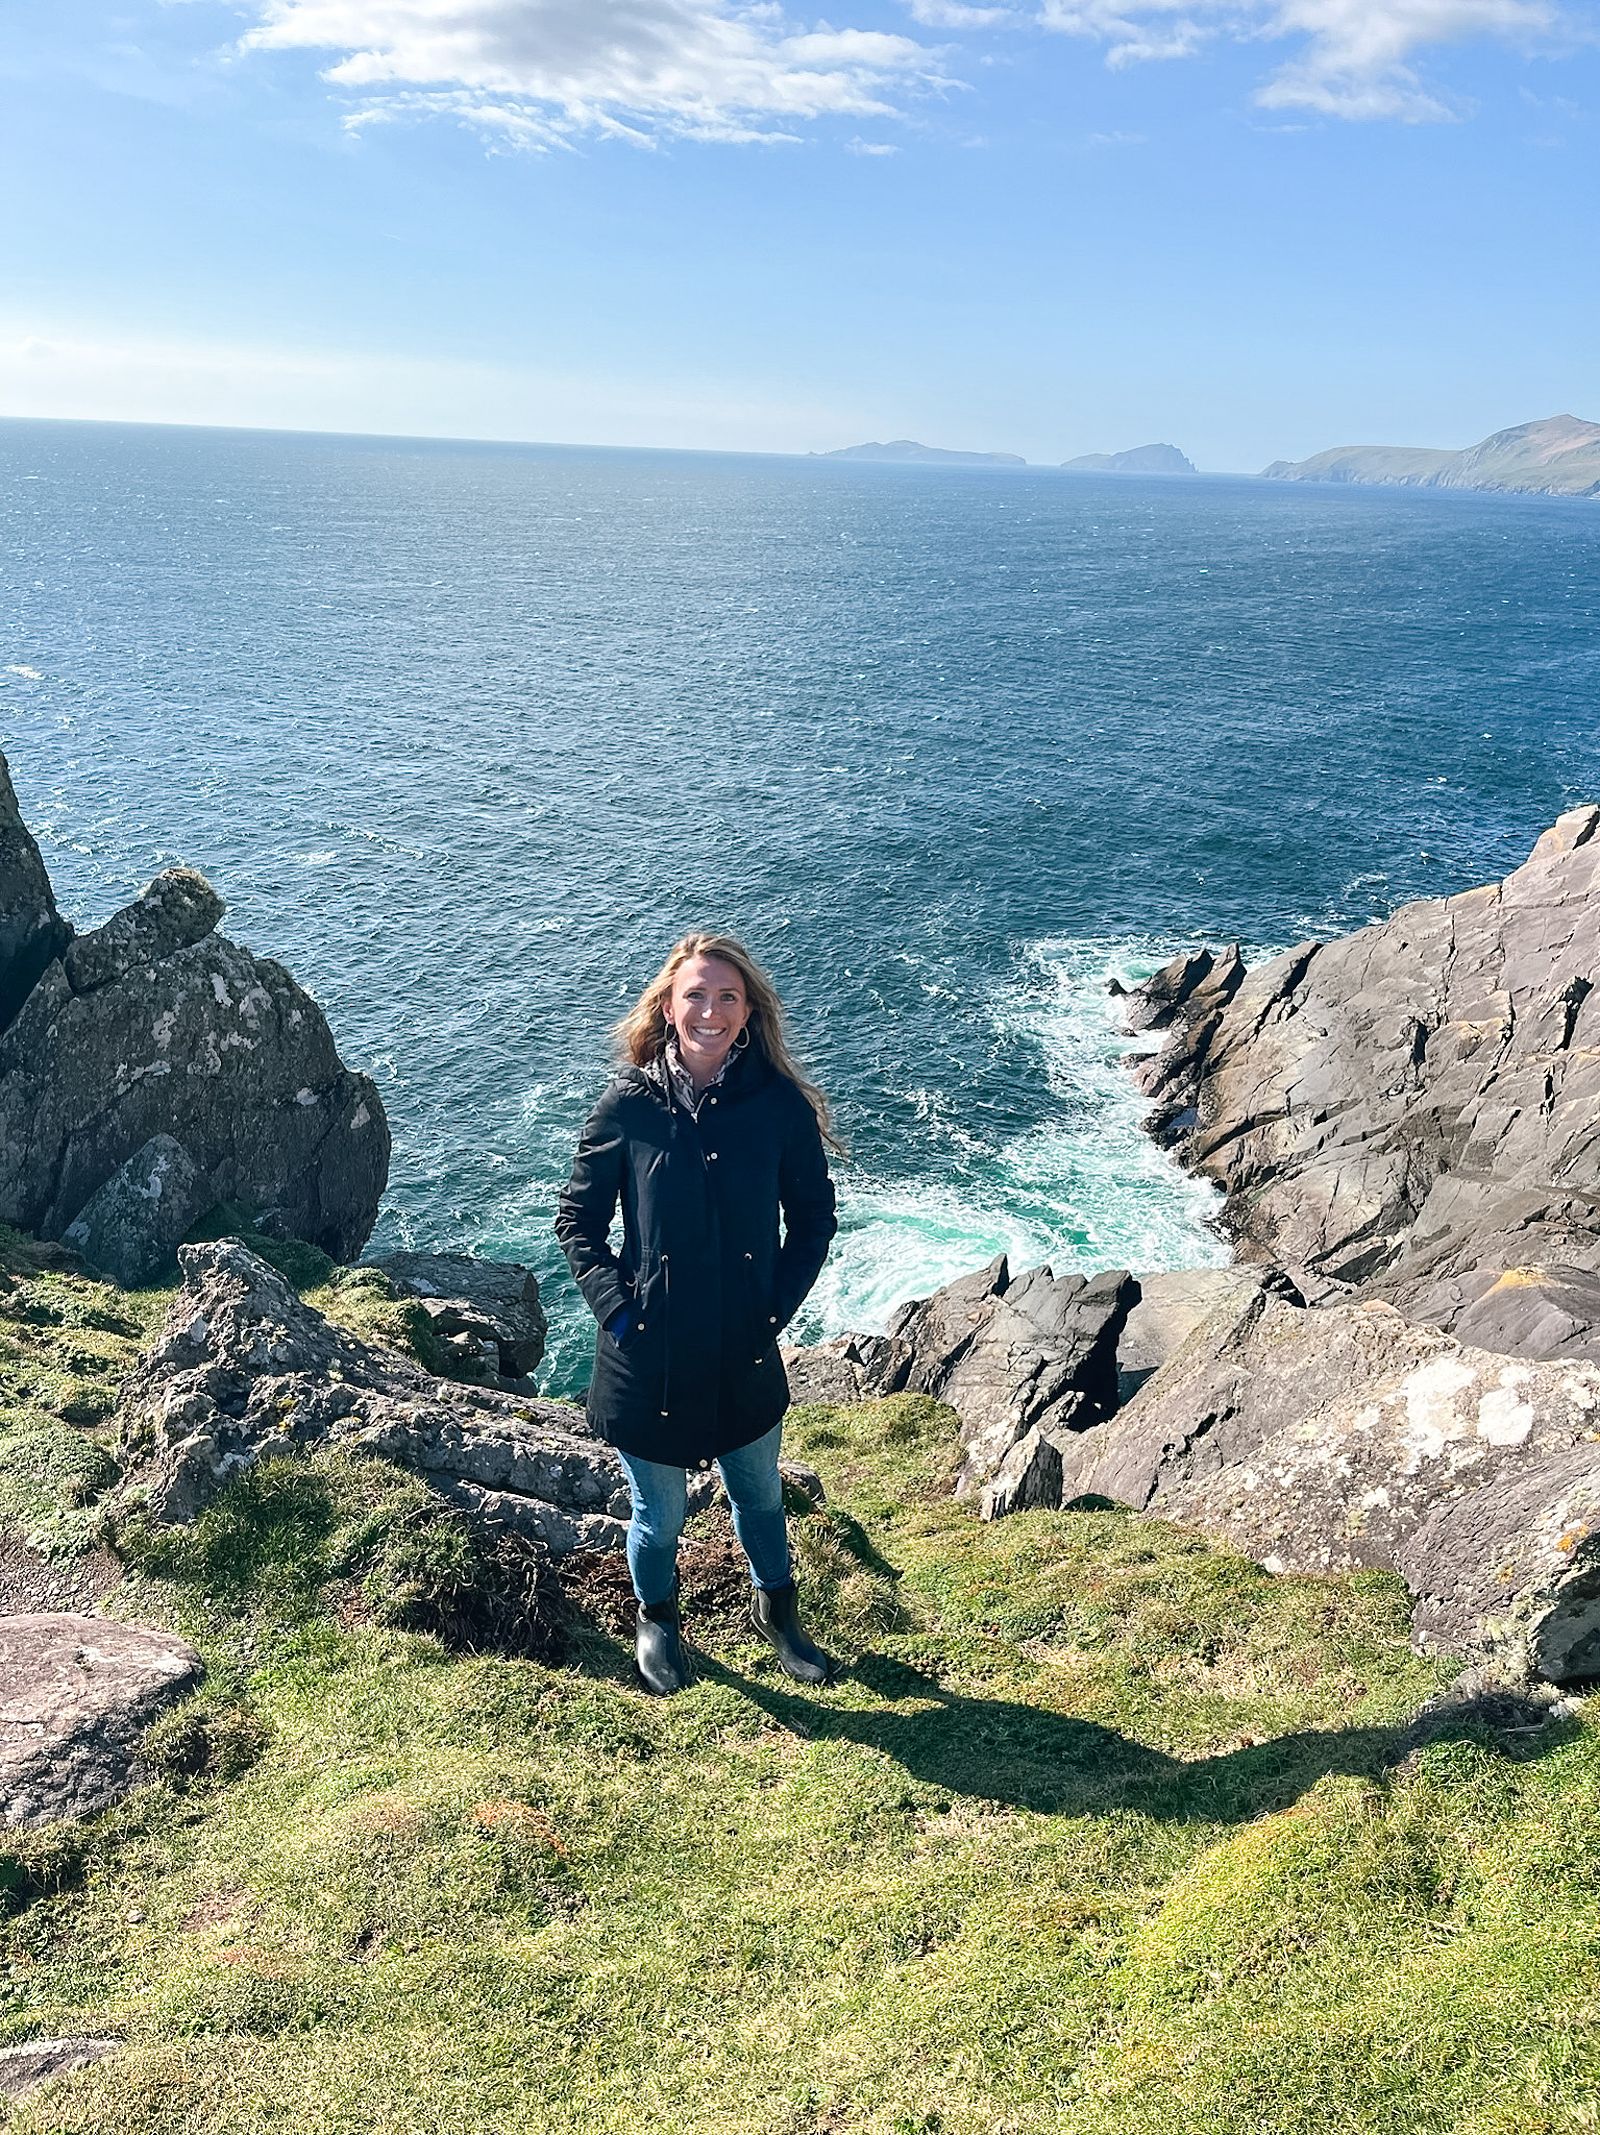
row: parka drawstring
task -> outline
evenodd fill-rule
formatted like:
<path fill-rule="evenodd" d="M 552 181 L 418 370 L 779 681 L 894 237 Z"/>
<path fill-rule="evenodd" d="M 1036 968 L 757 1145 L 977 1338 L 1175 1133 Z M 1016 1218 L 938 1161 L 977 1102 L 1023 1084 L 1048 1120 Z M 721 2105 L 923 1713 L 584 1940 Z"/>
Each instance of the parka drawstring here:
<path fill-rule="evenodd" d="M 671 1363 L 673 1351 L 673 1335 L 669 1252 L 662 1250 L 659 1257 L 662 1279 L 662 1315 L 665 1325 L 665 1359 L 663 1371 L 662 1417 L 670 1420 L 672 1409 L 671 1380 Z"/>

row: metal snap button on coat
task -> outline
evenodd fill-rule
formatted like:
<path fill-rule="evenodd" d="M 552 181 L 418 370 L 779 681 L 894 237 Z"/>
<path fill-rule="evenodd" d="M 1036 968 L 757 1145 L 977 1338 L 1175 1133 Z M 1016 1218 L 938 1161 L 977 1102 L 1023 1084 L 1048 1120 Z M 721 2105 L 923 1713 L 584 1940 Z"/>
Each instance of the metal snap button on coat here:
<path fill-rule="evenodd" d="M 717 1153 L 715 1150 L 708 1152 L 708 1161 L 717 1161 Z"/>

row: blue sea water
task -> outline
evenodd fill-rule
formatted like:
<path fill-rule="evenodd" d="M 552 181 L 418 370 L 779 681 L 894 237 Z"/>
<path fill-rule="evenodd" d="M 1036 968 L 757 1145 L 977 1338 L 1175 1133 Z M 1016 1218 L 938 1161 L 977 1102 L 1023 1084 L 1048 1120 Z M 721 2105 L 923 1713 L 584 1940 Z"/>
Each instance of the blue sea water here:
<path fill-rule="evenodd" d="M 346 1058 L 379 1078 L 397 1146 L 375 1244 L 463 1245 L 535 1264 L 552 1310 L 551 1386 L 581 1379 L 588 1332 L 549 1235 L 554 1196 L 607 1063 L 608 1028 L 688 926 L 732 927 L 773 970 L 791 1007 L 796 1046 L 833 1097 L 852 1155 L 839 1169 L 844 1229 L 804 1329 L 878 1325 L 891 1305 L 1006 1251 L 1063 1267 L 1186 1265 L 1221 1259 L 1210 1196 L 1144 1140 L 1104 988 L 1205 937 L 1262 953 L 1506 871 L 1564 806 L 1600 795 L 1600 509 L 1585 503 L 1274 484 L 862 466 L 810 460 L 0 422 L 0 741 L 66 911 L 93 924 L 169 863 L 200 866 L 224 893 L 235 938 L 284 961 L 324 1004 Z"/>

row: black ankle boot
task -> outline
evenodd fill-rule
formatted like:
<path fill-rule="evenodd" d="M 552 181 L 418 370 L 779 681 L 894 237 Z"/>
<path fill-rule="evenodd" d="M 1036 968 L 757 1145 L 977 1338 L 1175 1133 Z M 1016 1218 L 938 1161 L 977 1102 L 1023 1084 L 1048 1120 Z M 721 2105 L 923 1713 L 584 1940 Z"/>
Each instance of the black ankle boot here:
<path fill-rule="evenodd" d="M 810 1641 L 799 1621 L 795 1585 L 791 1583 L 775 1590 L 753 1589 L 751 1614 L 755 1625 L 775 1648 L 783 1670 L 791 1677 L 804 1683 L 819 1684 L 827 1681 L 832 1667 L 829 1657 Z"/>
<path fill-rule="evenodd" d="M 670 1695 L 687 1688 L 693 1678 L 681 1640 L 679 1593 L 676 1583 L 672 1597 L 658 1604 L 638 1604 L 636 1632 L 636 1666 L 646 1688 L 655 1695 Z"/>

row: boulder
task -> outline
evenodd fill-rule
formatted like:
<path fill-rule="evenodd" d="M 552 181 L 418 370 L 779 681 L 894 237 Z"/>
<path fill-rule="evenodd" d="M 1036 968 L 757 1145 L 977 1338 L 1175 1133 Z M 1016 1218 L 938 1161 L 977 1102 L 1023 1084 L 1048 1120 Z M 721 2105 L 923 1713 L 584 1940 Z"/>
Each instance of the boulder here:
<path fill-rule="evenodd" d="M 344 1068 L 320 1008 L 278 963 L 255 957 L 214 931 L 223 906 L 204 878 L 180 868 L 166 872 L 102 927 L 74 939 L 44 966 L 0 1041 L 0 1220 L 43 1237 L 60 1238 L 131 1158 L 141 1170 L 153 1138 L 167 1136 L 188 1154 L 199 1200 L 240 1204 L 273 1230 L 307 1239 L 341 1260 L 355 1257 L 370 1232 L 387 1176 L 390 1140 L 381 1100 L 371 1080 Z M 113 1198 L 124 1208 L 138 1182 L 122 1181 Z"/>
<path fill-rule="evenodd" d="M 66 951 L 73 931 L 57 912 L 49 879 L 37 844 L 23 822 L 4 757 L 0 755 L 0 1033 L 9 1026 L 46 967 Z"/>
<path fill-rule="evenodd" d="M 1027 1473 L 1050 1458 L 1038 1448 L 1101 1421 L 1117 1404 L 1117 1343 L 1139 1287 L 1126 1271 L 1058 1278 L 1045 1266 L 1012 1278 L 1004 1254 L 980 1270 L 896 1310 L 883 1337 L 849 1335 L 811 1349 L 785 1352 L 794 1400 L 854 1401 L 902 1392 L 926 1393 L 948 1404 L 958 1416 L 964 1453 L 956 1494 L 977 1502 L 986 1518 L 1044 1499 L 1033 1494 L 1043 1482 L 1021 1482 L 1012 1450 L 1028 1440 Z"/>
<path fill-rule="evenodd" d="M 380 1269 L 398 1294 L 417 1300 L 440 1344 L 465 1371 L 488 1381 L 516 1384 L 529 1379 L 543 1356 L 548 1327 L 535 1274 L 526 1266 L 455 1252 L 396 1252 L 363 1263 Z"/>
<path fill-rule="evenodd" d="M 1243 1312 L 1269 1278 L 1263 1269 L 1238 1266 L 1138 1273 L 1139 1297 L 1128 1316 L 1116 1349 L 1119 1400 L 1125 1402 L 1166 1362 L 1198 1324 L 1221 1311 Z"/>
<path fill-rule="evenodd" d="M 611 1449 L 588 1434 L 583 1409 L 437 1378 L 408 1357 L 364 1341 L 306 1305 L 282 1277 L 236 1239 L 181 1248 L 182 1284 L 158 1337 L 126 1384 L 120 1414 L 127 1469 L 121 1502 L 143 1504 L 158 1521 L 192 1520 L 228 1481 L 271 1453 L 336 1444 L 407 1466 L 483 1524 L 513 1527 L 560 1554 L 577 1547 L 619 1547 L 624 1539 L 630 1499 L 622 1464 Z M 708 1499 L 713 1478 L 696 1476 L 695 1505 Z"/>
<path fill-rule="evenodd" d="M 1600 990 L 1600 807 L 1565 813 L 1505 881 L 1402 907 L 1389 919 L 1332 942 L 1306 942 L 1252 971 L 1219 1003 L 1209 977 L 1182 1001 L 1161 1052 L 1139 1064 L 1138 1080 L 1154 1102 L 1151 1125 L 1188 1166 L 1225 1188 L 1224 1224 L 1245 1260 L 1280 1265 L 1312 1302 L 1358 1295 L 1379 1298 L 1479 1346 L 1541 1357 L 1600 1355 Z"/>
<path fill-rule="evenodd" d="M 34 2040 L 0 2049 L 0 2097 L 20 2098 L 52 2079 L 79 2070 L 119 2050 L 122 2042 L 116 2039 L 77 2037 L 51 2040 Z"/>
<path fill-rule="evenodd" d="M 177 868 L 163 872 L 131 903 L 97 929 L 72 941 L 62 960 L 72 993 L 83 996 L 168 958 L 213 934 L 223 917 L 224 903 L 206 879 L 193 869 Z"/>
<path fill-rule="evenodd" d="M 180 1143 L 167 1134 L 153 1136 L 106 1180 L 62 1232 L 62 1242 L 74 1248 L 84 1261 L 127 1289 L 147 1282 L 172 1265 L 178 1244 L 211 1203 L 207 1179 Z"/>
<path fill-rule="evenodd" d="M 845 1407 L 872 1397 L 873 1378 L 864 1359 L 865 1346 L 882 1339 L 846 1334 L 810 1346 L 781 1345 L 781 1352 L 793 1406 L 816 1404 Z"/>
<path fill-rule="evenodd" d="M 139 1739 L 164 1707 L 199 1683 L 200 1657 L 180 1637 L 103 1618 L 64 1613 L 0 1617 L 0 1815 L 12 1828 L 87 1816 L 119 1799 L 133 1782 Z"/>
<path fill-rule="evenodd" d="M 824 1508 L 827 1502 L 825 1486 L 819 1472 L 807 1463 L 782 1457 L 777 1464 L 786 1499 L 793 1506 L 800 1505 L 816 1510 Z"/>
<path fill-rule="evenodd" d="M 979 1502 L 980 1515 L 987 1520 L 1029 1509 L 1057 1509 L 1061 1506 L 1064 1451 L 1061 1433 L 1032 1425 L 1010 1446 L 982 1487 Z"/>
<path fill-rule="evenodd" d="M 1416 1597 L 1414 1628 L 1419 1643 L 1562 1681 L 1600 1673 L 1600 1365 L 1570 1360 L 1526 1360 L 1467 1346 L 1440 1328 L 1415 1324 L 1381 1300 L 1306 1308 L 1261 1289 L 1241 1313 L 1229 1300 L 1199 1325 L 1119 1415 L 1062 1445 L 1062 1500 L 1108 1500 L 1217 1534 L 1273 1570 L 1324 1572 L 1381 1567 L 1400 1573 Z"/>

